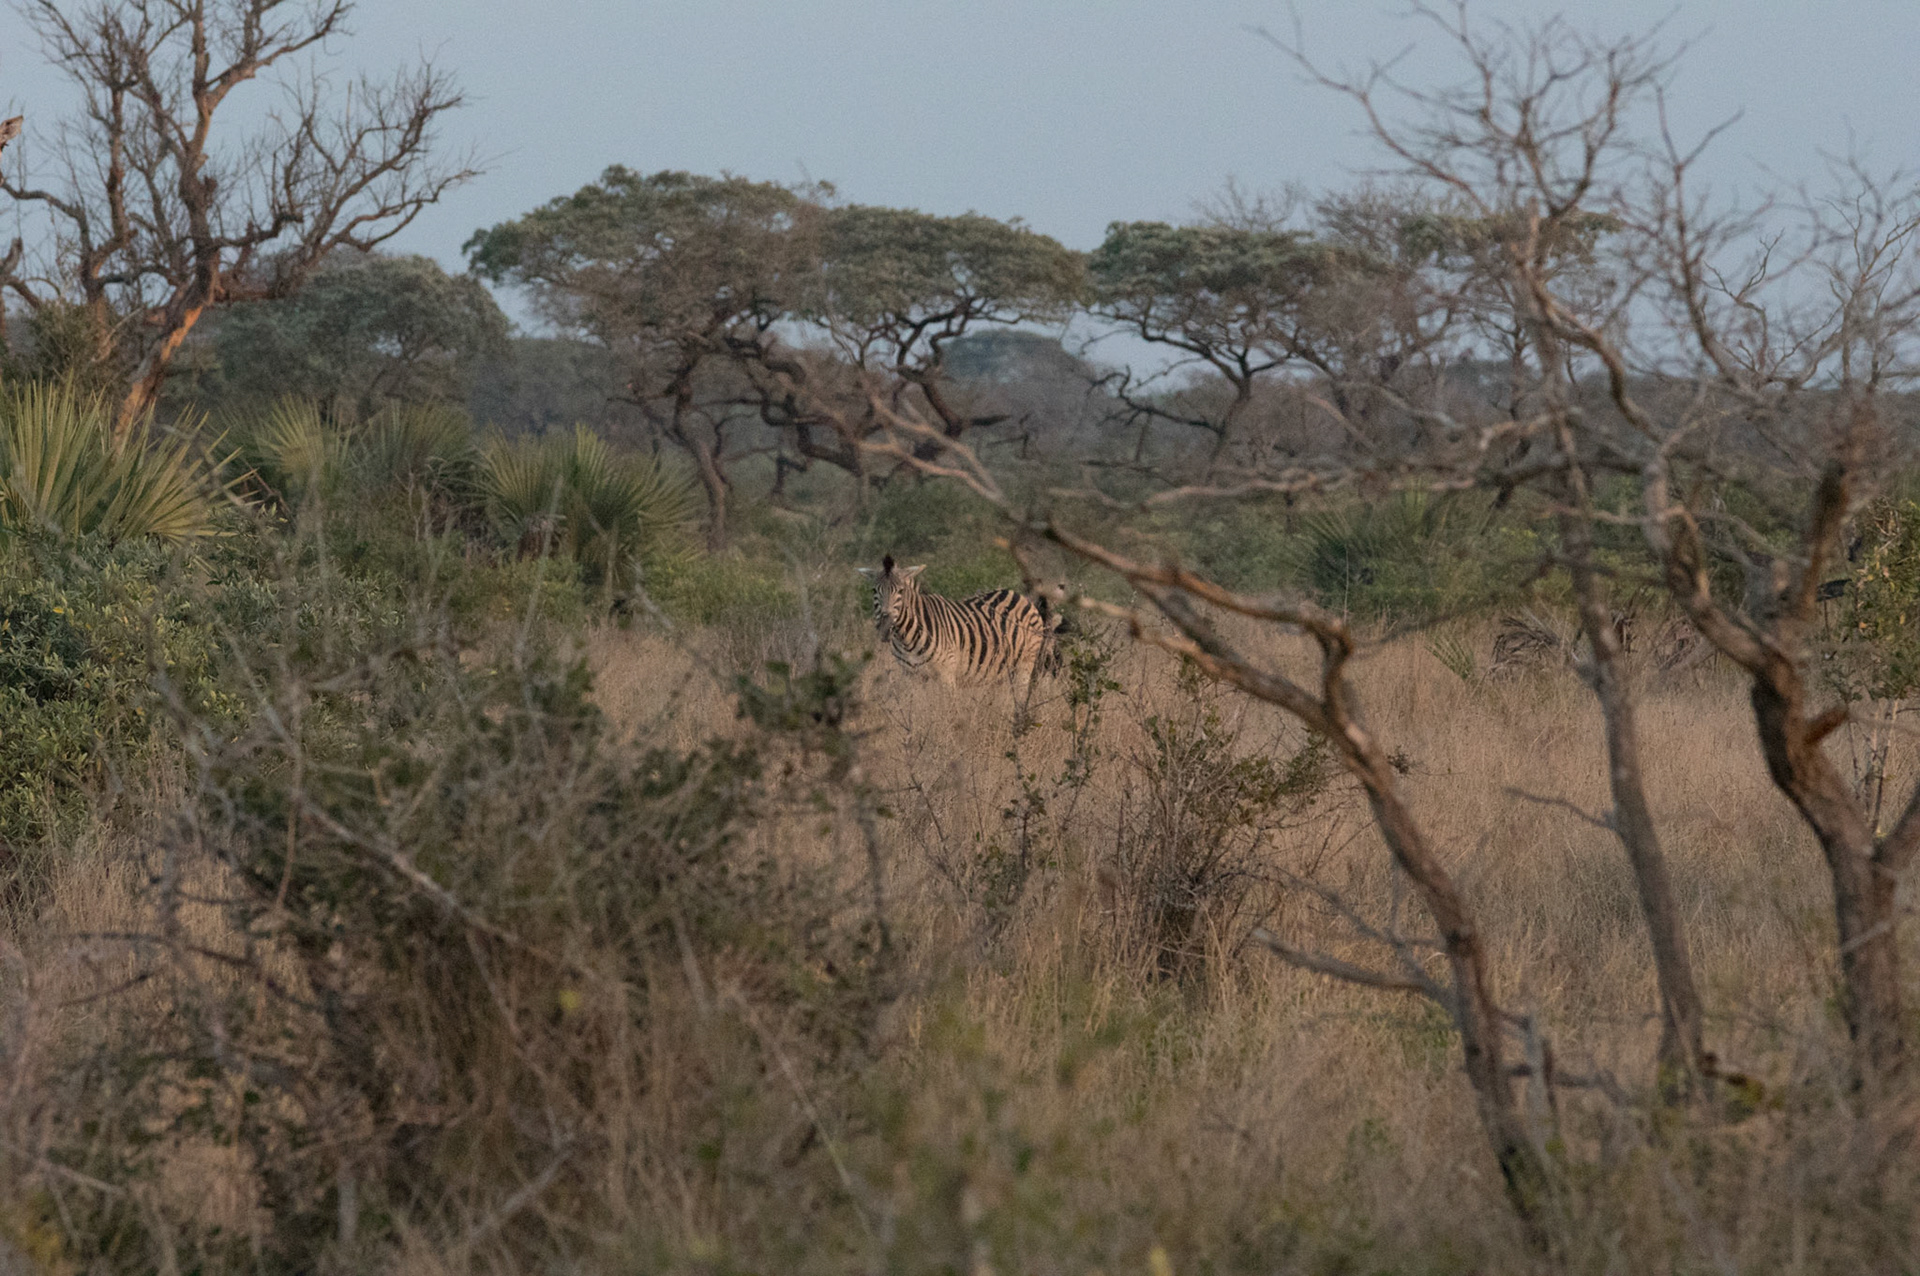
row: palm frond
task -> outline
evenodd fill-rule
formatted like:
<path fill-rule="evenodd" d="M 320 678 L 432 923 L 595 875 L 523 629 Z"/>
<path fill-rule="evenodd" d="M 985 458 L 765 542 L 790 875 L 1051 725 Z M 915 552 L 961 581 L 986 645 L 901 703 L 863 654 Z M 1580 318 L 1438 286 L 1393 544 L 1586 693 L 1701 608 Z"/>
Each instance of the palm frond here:
<path fill-rule="evenodd" d="M 373 418 L 360 441 L 355 464 L 362 482 L 372 487 L 414 486 L 449 492 L 463 490 L 470 484 L 479 458 L 469 422 L 462 412 L 439 405 L 392 405 Z"/>
<path fill-rule="evenodd" d="M 344 475 L 352 435 L 326 417 L 317 403 L 292 397 L 280 399 L 265 411 L 233 415 L 222 422 L 240 460 L 277 494 L 290 502 L 334 492 Z"/>
<path fill-rule="evenodd" d="M 12 531 L 33 530 L 65 538 L 99 535 L 115 541 L 146 537 L 179 542 L 209 532 L 222 483 L 189 430 L 158 432 L 148 420 L 116 439 L 111 410 L 103 398 L 60 386 L 28 385 L 0 397 L 0 525 Z"/>
<path fill-rule="evenodd" d="M 483 449 L 475 482 L 502 537 L 529 552 L 561 549 L 592 570 L 600 581 L 611 585 L 628 563 L 653 550 L 692 515 L 692 495 L 687 485 L 664 470 L 654 459 L 622 456 L 589 429 L 580 425 L 571 434 L 538 440 L 493 441 Z"/>

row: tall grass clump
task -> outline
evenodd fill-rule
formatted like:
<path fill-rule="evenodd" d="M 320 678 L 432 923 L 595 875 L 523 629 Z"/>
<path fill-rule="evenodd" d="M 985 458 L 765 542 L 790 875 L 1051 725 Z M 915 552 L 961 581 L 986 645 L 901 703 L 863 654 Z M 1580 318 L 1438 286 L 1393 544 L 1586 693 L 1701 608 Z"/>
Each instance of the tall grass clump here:
<path fill-rule="evenodd" d="M 648 552 L 663 549 L 692 513 L 691 489 L 654 459 L 620 455 L 588 428 L 580 425 L 571 434 L 535 440 L 495 440 L 482 451 L 476 481 L 488 514 L 501 536 L 525 554 L 561 553 L 574 558 L 599 586 L 612 591 Z"/>
<path fill-rule="evenodd" d="M 162 430 L 146 419 L 118 439 L 115 435 L 111 407 L 104 398 L 57 385 L 29 384 L 0 395 L 0 533 L 39 532 L 70 540 L 91 535 L 113 543 L 142 537 L 178 543 L 211 531 L 221 486 L 216 467 L 207 460 L 190 429 Z"/>

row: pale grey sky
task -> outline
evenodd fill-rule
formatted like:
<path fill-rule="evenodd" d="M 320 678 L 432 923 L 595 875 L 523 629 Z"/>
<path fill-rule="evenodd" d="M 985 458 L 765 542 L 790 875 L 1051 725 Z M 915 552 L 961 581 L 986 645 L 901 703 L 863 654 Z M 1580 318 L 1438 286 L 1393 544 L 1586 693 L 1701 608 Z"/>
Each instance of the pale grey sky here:
<path fill-rule="evenodd" d="M 1288 7 L 1259 0 L 700 0 L 364 0 L 338 52 L 344 64 L 387 68 L 424 51 L 457 73 L 473 101 L 446 129 L 450 145 L 474 144 L 494 158 L 487 173 L 431 211 L 393 245 L 458 267 L 466 236 L 588 182 L 607 164 L 832 181 L 852 201 L 1015 216 L 1077 248 L 1091 248 L 1112 219 L 1179 219 L 1231 174 L 1249 188 L 1343 185 L 1378 162 L 1351 107 L 1312 85 L 1248 26 L 1290 27 Z M 1571 22 L 1606 33 L 1642 29 L 1666 16 L 1672 38 L 1694 37 L 1674 106 L 1681 128 L 1692 132 L 1743 109 L 1744 119 L 1718 144 L 1708 171 L 1721 186 L 1757 184 L 1762 165 L 1789 179 L 1814 174 L 1819 150 L 1863 149 L 1881 167 L 1920 162 L 1920 5 L 1908 0 L 1586 0 L 1561 6 Z M 1428 29 L 1395 17 L 1400 6 L 1365 0 L 1301 0 L 1298 8 L 1309 49 L 1330 64 L 1354 66 L 1416 45 L 1405 74 L 1419 81 L 1447 71 Z M 0 9 L 0 94 L 41 124 L 64 96 L 16 11 Z M 1473 11 L 1486 19 L 1538 20 L 1551 4 L 1482 0 Z"/>

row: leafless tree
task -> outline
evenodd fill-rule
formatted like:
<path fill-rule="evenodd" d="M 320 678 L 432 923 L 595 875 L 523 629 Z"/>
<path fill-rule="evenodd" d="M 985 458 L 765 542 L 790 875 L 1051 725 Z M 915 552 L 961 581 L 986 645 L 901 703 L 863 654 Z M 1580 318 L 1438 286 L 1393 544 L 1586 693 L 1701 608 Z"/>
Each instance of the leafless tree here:
<path fill-rule="evenodd" d="M 1517 46 L 1481 35 L 1462 6 L 1418 12 L 1452 38 L 1470 74 L 1456 92 L 1408 92 L 1382 72 L 1330 83 L 1362 106 L 1378 140 L 1413 172 L 1451 191 L 1485 220 L 1512 228 L 1503 240 L 1519 319 L 1534 336 L 1555 489 L 1570 520 L 1590 527 L 1599 515 L 1586 494 L 1587 472 L 1621 474 L 1638 487 L 1641 508 L 1625 517 L 1640 528 L 1664 587 L 1701 635 L 1747 674 L 1761 746 L 1776 786 L 1794 802 L 1823 849 L 1833 886 L 1845 1007 L 1862 1082 L 1883 1081 L 1901 1070 L 1907 1049 L 1896 892 L 1920 851 L 1920 794 L 1882 831 L 1820 742 L 1848 719 L 1845 706 L 1821 704 L 1814 679 L 1819 588 L 1842 559 L 1847 521 L 1890 471 L 1889 395 L 1920 371 L 1920 270 L 1913 259 L 1920 201 L 1906 183 L 1881 182 L 1855 166 L 1840 166 L 1833 191 L 1772 216 L 1719 211 L 1689 183 L 1703 145 L 1681 145 L 1667 124 L 1665 93 L 1674 62 L 1648 40 L 1595 41 L 1550 22 Z M 1573 564 L 1609 731 L 1617 829 L 1635 865 L 1654 935 L 1670 1034 L 1697 1035 L 1698 997 L 1682 990 L 1685 951 L 1643 795 L 1629 699 L 1610 673 L 1591 558 Z M 1804 500 L 1794 544 L 1780 547 L 1728 513 L 1721 494 L 1768 463 Z M 1597 215 L 1610 224 L 1611 287 L 1584 293 L 1550 268 L 1552 251 Z M 1567 390 L 1587 372 L 1601 378 L 1612 413 L 1582 407 Z M 1745 568 L 1745 587 L 1731 592 L 1713 582 L 1714 556 Z M 1392 119 L 1386 101 L 1397 95 L 1415 122 Z"/>
<path fill-rule="evenodd" d="M 1687 183 L 1700 150 L 1681 148 L 1665 125 L 1664 100 L 1676 62 L 1652 38 L 1590 39 L 1559 22 L 1487 35 L 1470 23 L 1463 6 L 1414 10 L 1453 40 L 1467 73 L 1459 89 L 1430 93 L 1398 85 L 1386 69 L 1322 82 L 1358 103 L 1387 151 L 1458 210 L 1443 231 L 1498 271 L 1480 297 L 1484 346 L 1455 348 L 1461 358 L 1493 348 L 1510 361 L 1514 394 L 1461 411 L 1439 385 L 1378 382 L 1377 390 L 1426 429 L 1425 447 L 1392 461 L 1350 453 L 1275 473 L 1247 472 L 1159 496 L 1182 498 L 1376 484 L 1530 492 L 1557 532 L 1546 564 L 1568 574 L 1587 642 L 1582 664 L 1604 714 L 1613 809 L 1600 820 L 1619 838 L 1637 883 L 1661 992 L 1661 1089 L 1677 1097 L 1724 1073 L 1704 1039 L 1704 1008 L 1651 803 L 1614 605 L 1636 570 L 1595 550 L 1601 528 L 1636 528 L 1646 548 L 1642 580 L 1665 591 L 1705 640 L 1746 672 L 1765 762 L 1824 850 L 1833 884 L 1844 1000 L 1860 1080 L 1870 1095 L 1901 1069 L 1907 1049 L 1896 892 L 1920 850 L 1920 793 L 1884 831 L 1820 744 L 1848 715 L 1821 702 L 1814 679 L 1819 589 L 1843 555 L 1846 521 L 1890 466 L 1889 394 L 1920 369 L 1920 273 L 1912 259 L 1920 197 L 1843 168 L 1840 194 L 1793 209 L 1714 215 Z M 1537 1224 L 1554 1179 L 1537 1128 L 1512 1093 L 1516 1075 L 1551 1084 L 1552 1052 L 1533 1023 L 1497 1004 L 1472 903 L 1445 870 L 1400 791 L 1389 749 L 1368 731 L 1348 669 L 1359 640 L 1346 621 L 1307 601 L 1246 596 L 1171 563 L 1143 562 L 1015 505 L 972 451 L 954 441 L 923 465 L 999 503 L 1023 534 L 1044 538 L 1123 578 L 1159 619 L 1089 601 L 1125 617 L 1135 633 L 1320 731 L 1367 795 L 1381 839 L 1435 921 L 1446 979 L 1425 967 L 1418 944 L 1378 930 L 1399 969 L 1362 966 L 1272 940 L 1270 947 L 1295 964 L 1372 987 L 1426 994 L 1451 1011 L 1487 1137 L 1520 1213 Z M 1321 653 L 1317 675 L 1304 677 L 1232 640 L 1223 616 L 1306 634 Z M 1765 490 L 1805 502 L 1791 546 L 1730 515 L 1727 496 Z M 896 412 L 872 449 L 906 460 L 941 436 L 932 422 Z M 1745 571 L 1742 587 L 1726 588 L 1729 567 Z M 1511 1065 L 1509 1033 L 1518 1033 L 1521 1059 Z"/>
<path fill-rule="evenodd" d="M 4 256 L 0 256 L 0 282 L 10 278 L 24 254 L 24 245 L 17 239 Z M 18 137 L 23 127 L 23 116 L 14 116 L 0 122 L 0 152 L 4 152 L 5 147 Z M 6 322 L 4 296 L 0 293 L 0 345 L 4 345 L 6 338 Z"/>
<path fill-rule="evenodd" d="M 0 152 L 18 136 L 22 130 L 23 124 L 23 117 L 15 116 L 0 121 Z"/>
<path fill-rule="evenodd" d="M 51 240 L 37 270 L 23 274 L 18 244 L 5 283 L 30 308 L 72 304 L 84 313 L 93 358 L 126 380 L 117 425 L 123 431 L 154 405 L 180 345 L 210 306 L 289 295 L 337 246 L 371 250 L 410 224 L 420 211 L 476 171 L 471 159 L 440 163 L 432 155 L 441 118 L 463 100 L 448 74 L 426 63 L 384 81 L 360 79 L 345 94 L 334 93 L 325 74 L 300 62 L 346 31 L 349 0 L 101 0 L 83 7 L 29 0 L 22 5 L 48 56 L 80 88 L 83 105 L 54 135 L 51 180 L 5 179 L 0 186 L 14 201 L 45 211 Z M 236 89 L 275 72 L 285 101 L 249 133 L 228 128 Z"/>
<path fill-rule="evenodd" d="M 1637 294 L 1631 269 L 1616 280 L 1591 267 L 1598 236 L 1624 230 L 1633 213 L 1633 188 L 1608 184 L 1634 145 L 1627 131 L 1635 107 L 1659 102 L 1674 62 L 1648 39 L 1593 40 L 1551 21 L 1515 44 L 1481 36 L 1461 3 L 1448 11 L 1420 8 L 1415 13 L 1451 36 L 1469 73 L 1462 89 L 1434 94 L 1404 89 L 1379 67 L 1357 79 L 1320 80 L 1360 104 L 1385 148 L 1448 195 L 1462 214 L 1440 229 L 1495 265 L 1472 272 L 1489 296 L 1472 309 L 1512 369 L 1506 412 L 1523 447 L 1505 465 L 1475 476 L 1507 493 L 1519 481 L 1535 482 L 1557 508 L 1558 562 L 1569 575 L 1588 648 L 1584 671 L 1601 705 L 1606 733 L 1613 809 L 1607 820 L 1631 863 L 1651 940 L 1661 998 L 1663 1074 L 1674 1087 L 1687 1090 L 1712 1064 L 1703 1041 L 1703 1007 L 1641 765 L 1635 700 L 1606 580 L 1595 557 L 1594 530 L 1602 515 L 1594 494 L 1594 471 L 1616 470 L 1634 449 L 1582 407 L 1576 383 L 1580 345 L 1550 313 L 1573 317 L 1585 333 L 1619 330 Z M 1415 124 L 1390 121 L 1382 99 L 1396 93 L 1414 106 Z M 1423 413 L 1457 435 L 1468 432 L 1435 403 Z M 1297 44 L 1289 49 L 1310 72 L 1313 67 Z"/>

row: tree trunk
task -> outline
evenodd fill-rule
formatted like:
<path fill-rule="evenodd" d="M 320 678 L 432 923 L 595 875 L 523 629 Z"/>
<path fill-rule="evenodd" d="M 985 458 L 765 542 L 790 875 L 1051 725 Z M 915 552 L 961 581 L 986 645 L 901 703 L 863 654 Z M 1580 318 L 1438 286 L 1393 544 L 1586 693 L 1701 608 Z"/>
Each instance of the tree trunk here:
<path fill-rule="evenodd" d="M 1660 1088 L 1671 1099 L 1693 1090 L 1704 1066 L 1703 1008 L 1663 849 L 1646 795 L 1638 742 L 1635 699 L 1624 668 L 1622 644 L 1615 629 L 1602 586 L 1593 569 L 1591 531 L 1584 516 L 1568 512 L 1561 517 L 1562 536 L 1582 620 L 1593 653 L 1589 680 L 1603 712 L 1607 741 L 1613 830 L 1624 848 L 1634 874 L 1642 912 L 1649 931 L 1661 1003 L 1662 1032 L 1659 1050 Z"/>
<path fill-rule="evenodd" d="M 1252 395 L 1252 379 L 1250 375 L 1240 378 L 1228 377 L 1235 389 L 1234 399 L 1221 417 L 1214 444 L 1210 452 L 1204 476 L 1209 482 L 1224 458 L 1238 420 L 1250 403 Z"/>
<path fill-rule="evenodd" d="M 708 551 L 717 553 L 725 549 L 728 535 L 727 522 L 727 505 L 730 484 L 720 468 L 712 449 L 700 442 L 692 448 L 709 507 L 707 542 Z"/>
<path fill-rule="evenodd" d="M 1400 795 L 1391 761 L 1361 722 L 1345 669 L 1355 649 L 1345 624 L 1310 604 L 1277 607 L 1233 593 L 1173 566 L 1148 568 L 1049 524 L 1046 535 L 1080 557 L 1118 571 L 1183 634 L 1183 644 L 1152 641 L 1195 662 L 1204 674 L 1281 708 L 1329 741 L 1341 763 L 1365 788 L 1372 816 L 1394 861 L 1407 876 L 1440 932 L 1453 984 L 1443 1001 L 1461 1038 L 1464 1070 L 1474 1091 L 1481 1124 L 1503 1176 L 1509 1201 L 1537 1244 L 1546 1245 L 1545 1214 L 1556 1188 L 1543 1147 L 1532 1137 L 1515 1101 L 1511 1076 L 1503 1060 L 1502 1018 L 1487 977 L 1485 949 L 1471 910 Z M 1319 685 L 1314 690 L 1251 663 L 1231 646 L 1189 600 L 1199 599 L 1252 618 L 1299 626 L 1314 636 L 1322 655 Z"/>
<path fill-rule="evenodd" d="M 150 347 L 133 374 L 132 382 L 116 416 L 115 440 L 124 440 L 137 422 L 146 416 L 157 403 L 171 360 L 205 309 L 204 303 L 189 306 L 173 319 L 170 326 L 156 343 Z"/>
<path fill-rule="evenodd" d="M 1833 715 L 1810 721 L 1804 710 L 1804 691 L 1798 671 L 1778 658 L 1765 674 L 1754 678 L 1751 696 L 1763 751 L 1776 786 L 1791 799 L 1818 838 L 1832 878 L 1846 1018 L 1861 1064 L 1863 1081 L 1888 1079 L 1900 1073 L 1905 1063 L 1904 1001 L 1900 984 L 1896 896 L 1898 877 L 1883 861 L 1873 831 L 1848 783 L 1822 749 L 1821 740 L 1841 720 Z"/>
<path fill-rule="evenodd" d="M 1390 768 L 1365 733 L 1349 723 L 1342 753 L 1366 790 L 1373 817 L 1396 862 L 1407 873 L 1439 929 L 1451 969 L 1454 997 L 1453 1018 L 1461 1039 L 1464 1069 L 1475 1094 L 1481 1123 L 1501 1171 L 1510 1202 L 1522 1220 L 1537 1232 L 1551 1183 L 1545 1163 L 1521 1117 L 1501 1050 L 1501 1018 L 1488 985 L 1485 951 L 1474 920 L 1462 896 L 1399 797 Z"/>

